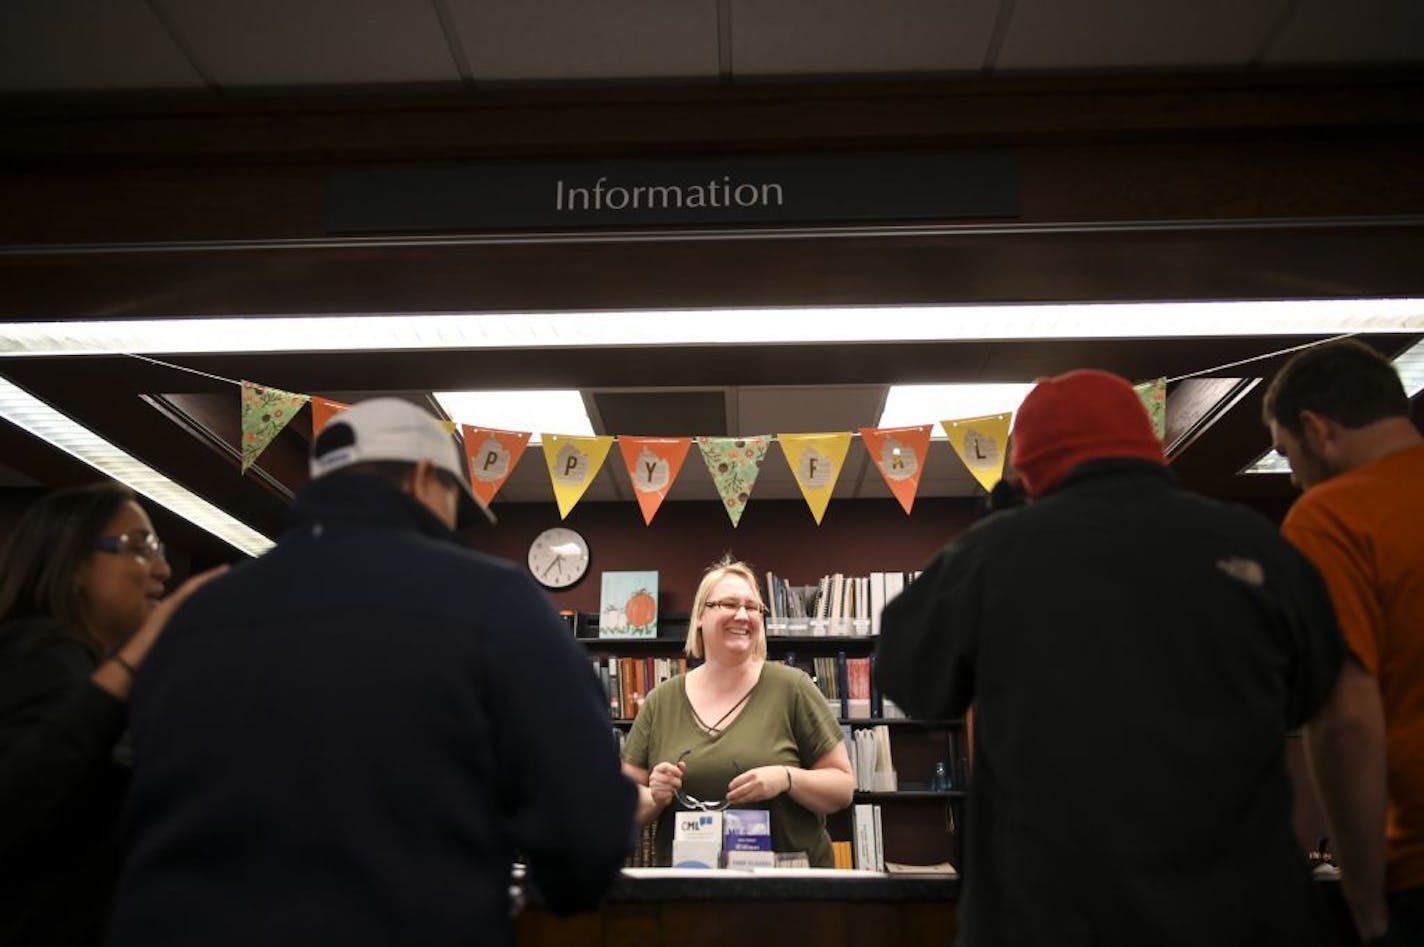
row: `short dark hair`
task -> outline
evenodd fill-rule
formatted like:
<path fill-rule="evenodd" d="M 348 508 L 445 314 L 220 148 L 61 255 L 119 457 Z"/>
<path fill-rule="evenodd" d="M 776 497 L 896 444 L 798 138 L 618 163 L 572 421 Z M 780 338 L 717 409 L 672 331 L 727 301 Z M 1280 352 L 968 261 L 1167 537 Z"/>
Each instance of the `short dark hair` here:
<path fill-rule="evenodd" d="M 75 589 L 75 575 L 82 563 L 91 555 L 105 528 L 127 502 L 135 502 L 135 495 L 127 488 L 112 482 L 57 491 L 38 500 L 24 512 L 0 553 L 0 623 L 24 617 L 50 617 L 89 639 L 92 633 L 84 626 Z"/>
<path fill-rule="evenodd" d="M 1410 412 L 1409 398 L 1393 365 L 1371 347 L 1353 338 L 1314 346 L 1295 355 L 1274 377 L 1264 397 L 1263 418 L 1268 423 L 1273 421 L 1298 437 L 1302 436 L 1301 412 L 1308 410 L 1329 418 L 1350 429 L 1393 417 L 1408 417 Z"/>

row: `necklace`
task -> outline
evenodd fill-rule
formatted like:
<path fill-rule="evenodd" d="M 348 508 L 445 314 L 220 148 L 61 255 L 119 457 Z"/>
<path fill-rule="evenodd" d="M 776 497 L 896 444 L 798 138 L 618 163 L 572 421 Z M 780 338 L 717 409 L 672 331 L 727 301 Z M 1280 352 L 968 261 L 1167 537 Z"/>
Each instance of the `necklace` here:
<path fill-rule="evenodd" d="M 702 719 L 689 699 L 688 705 L 698 726 L 710 734 L 717 734 L 721 732 L 720 728 L 723 723 L 749 699 L 750 695 L 755 688 L 757 682 L 754 682 L 750 688 L 714 723 L 709 726 Z"/>

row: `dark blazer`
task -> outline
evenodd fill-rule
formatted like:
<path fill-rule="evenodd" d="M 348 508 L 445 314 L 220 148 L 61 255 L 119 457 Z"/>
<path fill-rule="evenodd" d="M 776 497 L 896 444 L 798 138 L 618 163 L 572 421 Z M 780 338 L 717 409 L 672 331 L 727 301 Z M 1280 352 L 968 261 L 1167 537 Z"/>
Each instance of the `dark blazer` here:
<path fill-rule="evenodd" d="M 126 827 L 131 847 L 116 900 L 113 945 L 462 945 L 506 942 L 512 937 L 508 888 L 515 853 L 523 855 L 547 905 L 559 912 L 592 907 L 616 877 L 633 840 L 634 787 L 621 773 L 605 702 L 586 657 L 544 594 L 520 568 L 466 549 L 425 509 L 377 477 L 337 475 L 308 483 L 292 505 L 289 530 L 273 550 L 205 587 L 179 611 L 141 669 L 132 701 L 135 778 Z"/>
<path fill-rule="evenodd" d="M 1291 795 L 1285 759 L 1287 731 L 1308 719 L 1326 699 L 1344 653 L 1324 586 L 1314 571 L 1260 515 L 1179 490 L 1161 465 L 1123 459 L 1082 464 L 1056 491 L 1026 507 L 990 516 L 945 549 L 883 613 L 876 671 L 883 691 L 912 715 L 941 718 L 961 714 L 973 703 L 975 756 L 966 820 L 960 929 L 967 944 L 1300 945 L 1318 943 L 1316 898 L 1291 821 Z"/>

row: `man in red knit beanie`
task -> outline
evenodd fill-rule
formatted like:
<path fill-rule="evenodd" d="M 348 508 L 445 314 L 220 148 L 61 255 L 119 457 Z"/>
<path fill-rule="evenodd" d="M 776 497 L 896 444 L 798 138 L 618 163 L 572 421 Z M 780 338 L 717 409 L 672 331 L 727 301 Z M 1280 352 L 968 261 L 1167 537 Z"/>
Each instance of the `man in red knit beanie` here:
<path fill-rule="evenodd" d="M 1087 369 L 1072 371 L 1053 378 L 1040 379 L 1016 413 L 1013 432 L 1012 462 L 1030 498 L 1049 493 L 1082 462 L 1104 458 L 1137 458 L 1164 465 L 1164 454 L 1139 395 L 1123 378 L 1104 371 Z"/>
<path fill-rule="evenodd" d="M 881 690 L 914 717 L 952 719 L 974 704 L 974 757 L 964 834 L 958 932 L 961 945 L 1317 945 L 1328 941 L 1329 926 L 1291 826 L 1291 796 L 1284 751 L 1287 731 L 1316 715 L 1337 675 L 1344 651 L 1321 579 L 1262 516 L 1178 489 L 1141 401 L 1126 380 L 1102 371 L 1075 371 L 1039 382 L 1017 413 L 1011 462 L 1033 502 L 988 516 L 948 545 L 883 613 L 875 667 Z"/>

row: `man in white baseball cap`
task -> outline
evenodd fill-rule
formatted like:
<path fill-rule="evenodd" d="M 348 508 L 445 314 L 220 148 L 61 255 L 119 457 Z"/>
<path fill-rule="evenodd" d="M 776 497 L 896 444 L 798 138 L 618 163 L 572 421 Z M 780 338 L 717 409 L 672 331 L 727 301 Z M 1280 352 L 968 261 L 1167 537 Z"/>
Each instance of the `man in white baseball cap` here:
<path fill-rule="evenodd" d="M 135 758 L 127 832 L 130 848 L 115 901 L 108 947 L 227 947 L 339 944 L 348 947 L 418 944 L 439 947 L 514 943 L 509 886 L 517 852 L 546 907 L 559 914 L 593 907 L 615 879 L 632 844 L 636 793 L 609 738 L 607 703 L 583 651 L 526 569 L 468 548 L 452 530 L 461 521 L 489 516 L 470 491 L 453 438 L 434 418 L 412 403 L 380 397 L 334 415 L 314 439 L 310 481 L 297 491 L 276 548 L 199 590 L 173 617 L 135 682 L 128 719 Z"/>
<path fill-rule="evenodd" d="M 397 398 L 383 397 L 361 402 L 332 417 L 319 433 L 311 451 L 310 472 L 313 480 L 339 471 L 374 473 L 392 479 L 451 528 L 463 528 L 477 521 L 496 522 L 494 515 L 473 492 L 453 438 L 437 420 L 414 404 Z"/>

